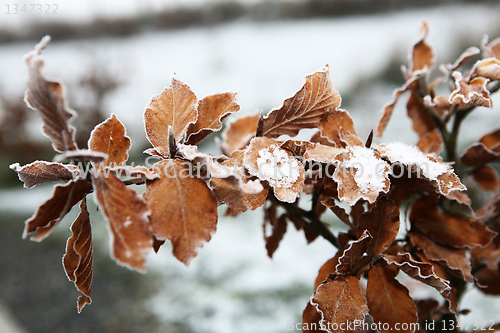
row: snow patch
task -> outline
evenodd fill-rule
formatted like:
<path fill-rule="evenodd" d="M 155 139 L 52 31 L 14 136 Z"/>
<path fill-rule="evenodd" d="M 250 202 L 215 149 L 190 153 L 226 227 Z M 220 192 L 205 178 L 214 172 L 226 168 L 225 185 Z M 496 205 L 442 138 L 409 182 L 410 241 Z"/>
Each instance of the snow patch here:
<path fill-rule="evenodd" d="M 353 147 L 349 147 L 349 151 L 352 155 L 350 159 L 344 162 L 344 166 L 348 168 L 353 168 L 355 171 L 354 178 L 362 193 L 378 192 L 382 192 L 386 186 L 385 179 L 386 181 L 386 175 L 388 168 L 388 164 L 375 156 L 374 150 L 361 146 L 355 146 Z"/>
<path fill-rule="evenodd" d="M 258 177 L 263 180 L 267 180 L 271 186 L 281 188 L 291 188 L 297 181 L 300 175 L 298 163 L 296 159 L 289 157 L 288 153 L 277 145 L 272 145 L 259 151 L 259 156 L 257 159 L 257 169 Z"/>

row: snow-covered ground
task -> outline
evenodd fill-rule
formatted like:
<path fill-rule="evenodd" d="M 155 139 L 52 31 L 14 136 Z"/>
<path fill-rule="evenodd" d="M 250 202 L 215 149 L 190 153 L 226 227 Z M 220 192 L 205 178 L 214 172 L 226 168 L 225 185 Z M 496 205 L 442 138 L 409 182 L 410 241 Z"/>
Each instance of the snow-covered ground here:
<path fill-rule="evenodd" d="M 438 61 L 460 54 L 453 46 L 463 39 L 479 45 L 482 34 L 497 27 L 499 7 L 468 6 L 464 7 L 448 6 L 426 11 L 416 11 L 373 16 L 270 23 L 235 22 L 206 29 L 198 28 L 164 32 L 149 32 L 125 38 L 52 42 L 44 52 L 47 75 L 68 81 L 82 74 L 95 57 L 126 79 L 126 84 L 107 99 L 107 111 L 115 113 L 125 124 L 133 141 L 145 142 L 142 114 L 151 97 L 168 85 L 173 74 L 190 85 L 198 97 L 225 91 L 237 91 L 242 112 L 279 107 L 283 101 L 301 87 L 305 76 L 329 64 L 333 85 L 340 93 L 349 92 L 361 79 L 375 74 L 396 55 L 406 55 L 407 50 L 416 37 L 422 20 L 427 20 L 430 27 L 429 42 L 437 48 Z M 235 219 L 221 216 L 217 232 L 187 269 L 174 259 L 166 246 L 156 255 L 149 257 L 149 270 L 165 276 L 165 287 L 149 302 L 153 311 L 166 321 L 182 320 L 196 332 L 286 332 L 290 322 L 298 323 L 319 267 L 334 254 L 332 246 L 320 239 L 307 246 L 303 236 L 291 227 L 272 260 L 266 256 L 261 227 L 262 211 L 246 213 Z M 26 70 L 21 56 L 34 48 L 31 43 L 0 45 L 0 85 L 5 92 L 17 93 L 23 90 Z M 390 100 L 393 87 L 374 87 L 369 102 L 356 104 L 352 114 L 361 137 L 366 137 L 373 126 L 383 104 Z M 51 191 L 46 188 L 0 192 L 0 210 L 21 210 L 31 212 Z M 463 301 L 473 310 L 468 319 L 492 320 L 500 307 L 499 301 L 471 293 Z M 477 139 L 484 133 L 500 124 L 500 113 L 496 110 L 479 110 L 473 117 L 473 126 L 469 126 L 468 140 Z M 383 141 L 399 140 L 414 143 L 415 137 L 407 136 L 411 127 L 399 103 Z M 139 0 L 126 2 L 139 6 Z M 470 130 L 480 125 L 481 131 Z M 26 200 L 16 199 L 25 196 Z"/>

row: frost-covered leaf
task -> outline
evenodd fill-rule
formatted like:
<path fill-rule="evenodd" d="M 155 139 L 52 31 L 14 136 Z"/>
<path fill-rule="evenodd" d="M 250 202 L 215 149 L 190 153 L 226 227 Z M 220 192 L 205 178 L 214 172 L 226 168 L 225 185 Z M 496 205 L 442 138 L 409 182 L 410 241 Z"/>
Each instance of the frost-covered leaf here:
<path fill-rule="evenodd" d="M 222 146 L 228 156 L 232 154 L 234 151 L 244 149 L 249 143 L 251 139 L 255 136 L 260 116 L 258 112 L 255 114 L 245 114 L 241 116 L 237 116 L 228 120 L 226 124 L 226 127 L 222 133 Z"/>
<path fill-rule="evenodd" d="M 369 211 L 362 214 L 358 219 L 356 226 L 357 235 L 360 235 L 367 230 L 373 238 L 367 247 L 366 251 L 369 256 L 377 256 L 385 251 L 392 243 L 396 239 L 400 225 L 399 210 L 397 205 L 392 200 L 382 197 L 376 203 Z"/>
<path fill-rule="evenodd" d="M 52 142 L 53 149 L 57 152 L 64 152 L 78 149 L 75 140 L 75 128 L 69 124 L 72 119 L 76 117 L 76 113 L 69 108 L 66 96 L 66 89 L 63 83 L 59 81 L 47 79 L 41 72 L 44 62 L 40 54 L 50 41 L 50 36 L 45 36 L 35 48 L 35 50 L 26 55 L 25 60 L 29 70 L 28 76 L 26 80 L 27 90 L 25 94 L 25 100 L 30 108 L 37 111 L 43 122 L 43 132 Z"/>
<path fill-rule="evenodd" d="M 147 182 L 147 188 L 143 195 L 151 211 L 151 225 L 154 236 L 159 240 L 168 239 L 172 244 L 174 256 L 186 265 L 195 257 L 198 249 L 211 239 L 212 234 L 216 231 L 217 219 L 217 200 L 214 194 L 202 179 L 191 178 L 188 163 L 177 159 L 159 161 L 154 167 L 162 172 L 160 179 Z"/>
<path fill-rule="evenodd" d="M 78 297 L 77 306 L 79 314 L 86 304 L 91 304 L 91 288 L 93 273 L 93 247 L 91 226 L 85 198 L 83 199 L 80 206 L 81 210 L 80 214 L 71 226 L 72 236 L 67 240 L 66 247 L 66 251 L 63 257 L 63 266 L 69 280 L 73 282 L 78 291 L 83 294 Z"/>
<path fill-rule="evenodd" d="M 488 163 L 496 162 L 500 162 L 500 130 L 497 130 L 482 137 L 479 142 L 469 147 L 465 153 L 461 158 L 460 162 L 466 166 L 475 167 L 484 165 Z"/>
<path fill-rule="evenodd" d="M 433 241 L 424 235 L 417 231 L 413 231 L 409 233 L 411 242 L 414 246 L 423 251 L 426 258 L 432 261 L 436 261 L 444 263 L 445 266 L 453 271 L 463 279 L 473 284 L 473 278 L 471 274 L 471 265 L 464 249 L 456 249 L 439 244 Z"/>
<path fill-rule="evenodd" d="M 38 208 L 34 215 L 25 222 L 25 226 L 23 234 L 23 238 L 27 238 L 29 234 L 36 231 L 36 234 L 29 239 L 36 241 L 41 241 L 49 235 L 55 227 L 70 210 L 73 206 L 83 199 L 86 195 L 92 191 L 92 187 L 90 183 L 83 179 L 79 178 L 79 179 L 72 180 L 63 185 L 55 185 L 52 197 L 40 206 Z"/>
<path fill-rule="evenodd" d="M 315 281 L 314 288 L 315 290 L 327 279 L 330 274 L 335 275 L 336 273 L 336 268 L 339 263 L 339 258 L 344 254 L 344 250 L 339 250 L 336 255 L 325 262 L 321 267 L 318 273 L 317 277 Z"/>
<path fill-rule="evenodd" d="M 111 255 L 118 263 L 130 269 L 135 269 L 141 272 L 146 272 L 146 258 L 152 246 L 153 240 L 151 233 L 148 217 L 150 213 L 149 209 L 142 197 L 137 194 L 134 190 L 128 187 L 119 179 L 115 176 L 111 174 L 105 177 L 101 174 L 93 179 L 93 183 L 96 202 L 107 221 L 110 232 L 111 246 Z"/>
<path fill-rule="evenodd" d="M 370 260 L 367 256 L 364 261 L 362 259 L 367 250 L 370 243 L 373 239 L 369 232 L 366 229 L 361 236 L 357 240 L 350 243 L 348 247 L 344 250 L 342 254 L 338 259 L 338 263 L 335 268 L 336 273 L 340 275 L 349 274 L 355 275 L 361 266 L 366 263 L 366 259 Z"/>
<path fill-rule="evenodd" d="M 320 324 L 321 316 L 314 306 L 309 302 L 308 302 L 306 307 L 303 312 L 302 317 L 302 332 L 319 333 L 325 332 L 326 331 L 320 329 Z"/>
<path fill-rule="evenodd" d="M 464 51 L 455 62 L 454 64 L 450 64 L 443 67 L 448 71 L 451 72 L 458 70 L 460 68 L 472 58 L 477 55 L 482 51 L 476 47 L 470 47 Z"/>
<path fill-rule="evenodd" d="M 407 330 L 399 329 L 398 332 L 413 332 L 413 328 L 418 319 L 415 304 L 413 300 L 410 296 L 407 288 L 397 281 L 392 271 L 378 266 L 374 266 L 369 270 L 367 289 L 367 300 L 370 314 L 373 318 L 374 322 L 381 325 L 377 326 L 383 328 L 383 326 L 390 327 L 390 330 L 380 330 L 381 333 L 387 333 L 392 331 L 392 328 L 397 327 L 405 328 Z"/>
<path fill-rule="evenodd" d="M 425 40 L 427 37 L 429 29 L 427 23 L 428 22 L 423 22 L 421 28 L 417 41 L 413 46 L 410 65 L 410 71 L 414 72 L 426 69 L 429 70 L 433 68 L 435 61 L 435 53 L 433 49 Z"/>
<path fill-rule="evenodd" d="M 103 162 L 107 158 L 106 154 L 101 152 L 84 149 L 79 149 L 77 150 L 69 151 L 55 156 L 54 160 L 57 162 L 70 161 L 87 162 L 89 161 L 96 164 Z"/>
<path fill-rule="evenodd" d="M 461 107 L 482 106 L 492 108 L 492 102 L 489 91 L 487 87 L 488 79 L 481 77 L 474 78 L 468 82 L 463 78 L 460 72 L 455 71 L 452 74 L 455 80 L 455 90 L 451 94 L 449 98 L 450 103 L 455 104 Z"/>
<path fill-rule="evenodd" d="M 276 138 L 284 134 L 294 137 L 302 128 L 317 128 L 319 124 L 324 118 L 326 114 L 335 110 L 340 106 L 341 100 L 340 95 L 332 86 L 329 74 L 329 68 L 327 67 L 322 70 L 306 77 L 304 86 L 292 97 L 285 100 L 281 108 L 272 110 L 264 119 L 263 126 L 262 135 L 271 138 Z"/>
<path fill-rule="evenodd" d="M 198 106 L 198 118 L 196 122 L 189 125 L 186 134 L 186 144 L 196 145 L 197 144 L 210 134 L 214 132 L 219 131 L 222 127 L 222 121 L 229 115 L 238 111 L 240 107 L 236 102 L 236 93 L 231 93 L 227 92 L 208 96 L 199 101 Z"/>
<path fill-rule="evenodd" d="M 438 206 L 433 198 L 428 197 L 427 199 L 421 199 L 416 201 L 413 205 L 410 220 L 413 228 L 419 231 L 437 243 L 455 248 L 473 248 L 477 246 L 487 246 L 497 234 L 491 230 L 481 221 L 464 215 L 460 213 L 442 213 L 438 211 Z"/>
<path fill-rule="evenodd" d="M 106 167 L 102 168 L 103 173 L 107 174 L 112 173 L 119 177 L 124 176 L 128 178 L 135 177 L 143 178 L 146 180 L 151 180 L 158 179 L 160 176 L 158 170 L 152 169 L 154 168 L 149 169 L 144 166 L 120 165 L 121 166 Z"/>
<path fill-rule="evenodd" d="M 487 58 L 489 59 L 484 59 L 477 62 L 473 70 L 477 73 L 475 74 L 493 81 L 494 80 L 500 80 L 500 60 L 495 58 Z"/>
<path fill-rule="evenodd" d="M 488 41 L 487 36 L 482 42 L 482 47 L 484 54 L 486 58 L 495 58 L 500 60 L 500 38 L 495 39 L 489 43 L 487 43 Z"/>
<path fill-rule="evenodd" d="M 427 179 L 435 188 L 437 193 L 447 195 L 454 191 L 461 191 L 466 189 L 454 172 L 450 165 L 443 163 L 440 157 L 435 154 L 425 154 L 420 151 L 418 147 L 412 146 L 397 142 L 384 145 L 380 145 L 376 146 L 376 150 L 393 165 L 397 164 L 404 166 L 401 174 L 397 175 L 393 174 L 393 176 L 398 178 L 405 177 L 408 170 L 412 173 L 416 173 L 419 179 Z"/>
<path fill-rule="evenodd" d="M 374 150 L 361 146 L 351 146 L 346 149 L 334 159 L 339 162 L 333 175 L 333 179 L 338 183 L 338 189 L 339 199 L 344 200 L 350 206 L 354 205 L 359 199 L 363 199 L 373 203 L 378 197 L 380 193 L 388 193 L 390 186 L 390 182 L 388 176 L 390 172 L 389 164 L 381 159 L 379 153 Z"/>
<path fill-rule="evenodd" d="M 188 85 L 173 77 L 170 87 L 163 90 L 161 94 L 154 96 L 148 105 L 144 114 L 144 120 L 147 138 L 159 154 L 165 157 L 170 156 L 170 146 L 169 131 L 168 127 L 171 125 L 176 142 L 179 142 L 183 137 L 189 125 L 197 122 L 197 98 Z"/>
<path fill-rule="evenodd" d="M 425 154 L 434 153 L 439 154 L 443 149 L 444 143 L 441 135 L 438 129 L 428 132 L 423 136 L 420 139 L 416 146 Z"/>
<path fill-rule="evenodd" d="M 311 160 L 323 163 L 332 163 L 338 155 L 344 151 L 342 148 L 333 147 L 317 143 L 313 143 L 308 146 L 305 151 L 303 157 L 307 160 Z"/>
<path fill-rule="evenodd" d="M 324 120 L 320 123 L 319 127 L 321 132 L 321 136 L 325 138 L 330 142 L 335 144 L 337 147 L 354 146 L 362 146 L 363 144 L 354 128 L 354 123 L 348 112 L 340 109 L 336 109 L 327 113 Z"/>
<path fill-rule="evenodd" d="M 301 162 L 291 156 L 290 152 L 284 149 L 280 148 L 280 143 L 264 137 L 253 138 L 247 149 L 246 147 L 243 163 L 251 175 L 256 176 L 263 181 L 268 181 L 270 186 L 274 189 L 274 193 L 277 198 L 282 201 L 293 203 L 302 191 L 304 182 L 304 176 L 305 172 Z"/>
<path fill-rule="evenodd" d="M 131 142 L 130 138 L 126 134 L 125 126 L 118 120 L 114 114 L 113 115 L 95 127 L 91 133 L 88 145 L 89 150 L 103 153 L 108 156 L 104 162 L 104 166 L 119 166 L 128 160 L 128 151 L 130 150 Z"/>
<path fill-rule="evenodd" d="M 353 323 L 356 321 L 362 322 L 368 312 L 368 308 L 366 299 L 360 288 L 358 280 L 353 276 L 348 275 L 344 276 L 336 276 L 335 279 L 329 280 L 325 283 L 319 286 L 311 298 L 310 303 L 315 306 L 321 317 L 320 323 L 331 332 L 352 332 L 347 327 L 346 323 Z M 334 327 L 341 328 L 334 331 Z"/>
<path fill-rule="evenodd" d="M 24 184 L 24 188 L 30 188 L 42 183 L 61 181 L 68 181 L 79 176 L 81 171 L 75 165 L 66 165 L 54 162 L 38 161 L 22 166 L 17 163 L 12 164 L 8 167 L 17 173 L 19 178 Z"/>
<path fill-rule="evenodd" d="M 431 132 L 436 129 L 436 125 L 429 112 L 424 104 L 422 99 L 419 96 L 412 92 L 409 99 L 407 103 L 407 112 L 408 116 L 412 119 L 412 127 L 415 132 L 422 138 L 427 134 Z"/>

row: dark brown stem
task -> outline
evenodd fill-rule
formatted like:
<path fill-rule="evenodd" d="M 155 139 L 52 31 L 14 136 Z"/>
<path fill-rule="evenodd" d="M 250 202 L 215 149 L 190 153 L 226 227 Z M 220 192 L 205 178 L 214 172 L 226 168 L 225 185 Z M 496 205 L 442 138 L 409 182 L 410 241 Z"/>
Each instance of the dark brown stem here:
<path fill-rule="evenodd" d="M 127 186 L 132 185 L 140 185 L 145 183 L 146 182 L 146 178 L 142 177 L 136 177 L 138 178 L 129 179 L 122 182 Z"/>

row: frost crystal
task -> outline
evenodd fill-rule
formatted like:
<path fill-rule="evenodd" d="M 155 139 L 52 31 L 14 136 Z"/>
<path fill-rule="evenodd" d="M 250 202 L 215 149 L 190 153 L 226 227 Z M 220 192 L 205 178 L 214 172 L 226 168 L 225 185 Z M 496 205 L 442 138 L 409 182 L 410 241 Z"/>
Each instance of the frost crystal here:
<path fill-rule="evenodd" d="M 433 161 L 417 147 L 404 144 L 404 143 L 395 142 L 385 145 L 385 149 L 383 149 L 383 155 L 387 157 L 392 163 L 398 162 L 402 164 L 410 166 L 413 165 L 417 166 L 422 172 L 425 177 L 431 180 L 436 180 L 437 177 L 449 171 L 450 167 L 446 164 Z"/>
<path fill-rule="evenodd" d="M 271 186 L 281 188 L 291 188 L 298 179 L 300 175 L 298 162 L 294 158 L 290 158 L 286 151 L 280 148 L 276 145 L 272 145 L 259 151 L 259 156 L 257 159 L 257 163 L 258 177 L 263 180 L 267 180 Z"/>
<path fill-rule="evenodd" d="M 379 192 L 383 191 L 386 185 L 385 180 L 388 167 L 387 163 L 381 160 L 376 157 L 373 150 L 360 146 L 349 147 L 349 151 L 352 155 L 349 160 L 344 161 L 344 166 L 348 168 L 353 168 L 355 171 L 354 178 L 362 193 Z"/>

